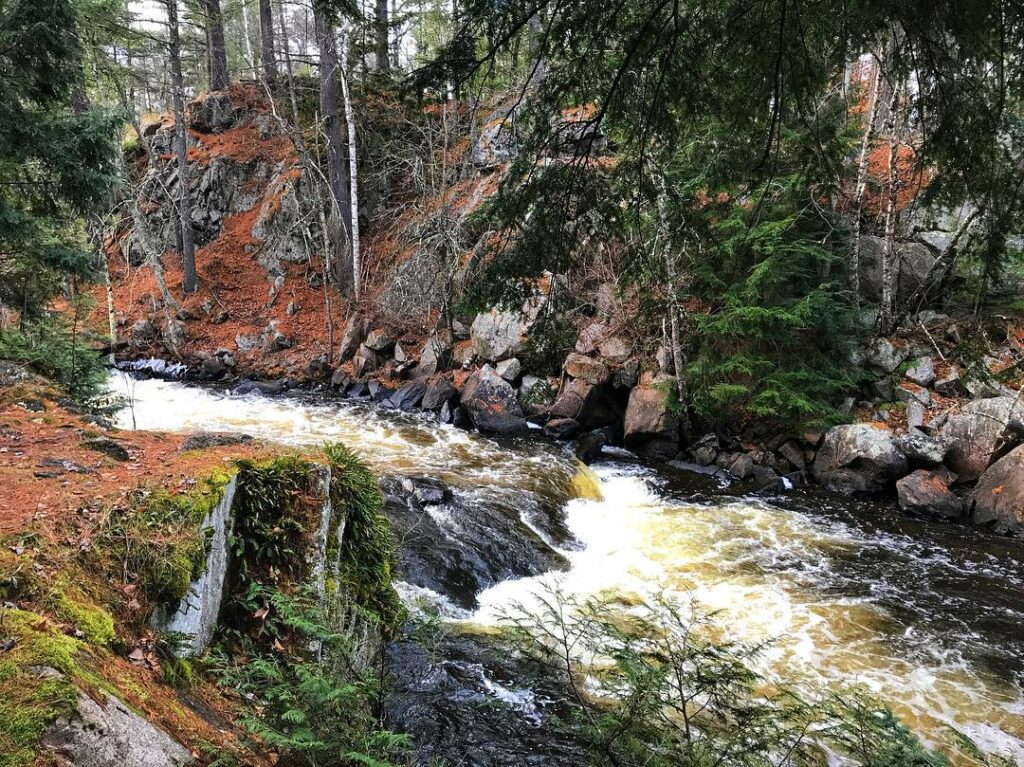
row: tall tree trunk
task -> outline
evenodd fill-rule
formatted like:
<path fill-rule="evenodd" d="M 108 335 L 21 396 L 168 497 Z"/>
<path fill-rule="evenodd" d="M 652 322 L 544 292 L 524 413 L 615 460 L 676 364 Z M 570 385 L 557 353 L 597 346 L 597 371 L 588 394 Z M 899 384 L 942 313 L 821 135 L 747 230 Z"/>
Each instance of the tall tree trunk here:
<path fill-rule="evenodd" d="M 359 216 L 358 171 L 358 152 L 356 126 L 350 87 L 351 64 L 349 59 L 351 26 L 347 24 L 342 34 L 341 73 L 340 71 L 348 138 L 348 147 L 350 190 L 350 223 L 353 295 L 356 299 L 360 298 L 361 278 L 361 258 Z"/>
<path fill-rule="evenodd" d="M 393 34 L 390 40 L 391 62 L 397 67 L 401 67 L 400 56 L 402 37 L 401 25 L 398 16 L 398 4 L 397 0 L 391 0 L 391 7 L 389 19 L 390 23 L 393 27 Z"/>
<path fill-rule="evenodd" d="M 679 419 L 685 441 L 690 426 L 685 415 L 688 404 L 688 395 L 685 375 L 686 363 L 682 342 L 682 308 L 679 301 L 679 295 L 685 284 L 689 285 L 689 277 L 685 270 L 680 275 L 679 262 L 679 252 L 673 247 L 667 181 L 663 172 L 652 163 L 652 170 L 658 183 L 657 206 L 659 217 L 659 242 L 662 252 L 666 269 L 670 334 L 670 341 L 678 402 L 680 409 Z"/>
<path fill-rule="evenodd" d="M 875 62 L 869 94 L 869 105 L 860 149 L 858 157 L 857 174 L 854 196 L 852 243 L 848 267 L 850 289 L 855 307 L 860 307 L 860 258 L 862 247 L 862 228 L 863 208 L 871 149 L 876 132 L 875 128 L 882 76 L 881 70 L 882 62 L 880 58 Z"/>
<path fill-rule="evenodd" d="M 283 3 L 278 3 L 278 22 L 280 34 L 281 47 L 285 63 L 285 72 L 289 85 L 289 91 L 293 104 L 293 118 L 297 119 L 297 104 L 295 96 L 293 77 L 294 70 L 290 50 L 290 39 L 284 13 Z"/>
<path fill-rule="evenodd" d="M 275 82 L 277 75 L 277 66 L 275 56 L 274 33 L 273 17 L 271 0 L 259 0 L 260 20 L 260 47 L 263 78 L 268 88 Z"/>
<path fill-rule="evenodd" d="M 230 83 L 229 79 L 223 18 L 221 10 L 220 0 L 205 0 L 207 16 L 207 26 L 209 38 L 209 72 L 210 90 L 215 91 L 226 89 Z"/>
<path fill-rule="evenodd" d="M 375 42 L 374 49 L 377 69 L 381 72 L 389 72 L 391 68 L 390 55 L 390 32 L 388 0 L 375 0 L 375 9 L 374 28 Z"/>
<path fill-rule="evenodd" d="M 314 4 L 314 26 L 320 57 L 319 65 L 320 87 L 320 107 L 326 140 L 328 180 L 332 198 L 332 221 L 338 230 L 332 238 L 334 246 L 333 274 L 342 293 L 351 293 L 352 255 L 349 245 L 348 216 L 350 204 L 345 163 L 345 147 L 343 143 L 339 113 L 338 85 L 339 61 L 334 32 L 326 18 L 321 2 Z"/>
<path fill-rule="evenodd" d="M 178 0 L 165 0 L 168 18 L 169 42 L 172 93 L 175 122 L 174 144 L 178 162 L 178 207 L 181 241 L 180 254 L 183 266 L 183 289 L 186 296 L 194 293 L 198 286 L 195 259 L 194 236 L 191 223 L 190 194 L 188 179 L 188 169 L 182 67 L 178 15 Z"/>
<path fill-rule="evenodd" d="M 251 40 L 250 31 L 250 22 L 248 10 L 248 0 L 242 0 L 241 5 L 243 24 L 243 36 L 246 53 L 246 63 L 251 67 L 255 68 L 255 62 L 254 53 Z"/>
<path fill-rule="evenodd" d="M 899 274 L 898 261 L 899 255 L 896 246 L 896 227 L 898 216 L 898 196 L 901 183 L 898 164 L 898 153 L 900 144 L 902 124 L 898 124 L 900 87 L 894 85 L 891 90 L 891 96 L 887 111 L 886 132 L 889 141 L 887 164 L 888 176 L 881 277 L 881 302 L 879 307 L 878 328 L 880 333 L 887 334 L 893 330 Z"/>

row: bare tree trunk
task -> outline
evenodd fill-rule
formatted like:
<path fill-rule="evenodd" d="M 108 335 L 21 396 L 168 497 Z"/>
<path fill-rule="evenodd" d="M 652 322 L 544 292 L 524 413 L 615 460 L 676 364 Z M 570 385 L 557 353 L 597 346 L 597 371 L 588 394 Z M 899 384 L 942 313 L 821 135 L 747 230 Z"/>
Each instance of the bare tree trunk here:
<path fill-rule="evenodd" d="M 280 30 L 282 50 L 285 62 L 285 71 L 289 86 L 289 91 L 292 102 L 293 112 L 293 118 L 297 120 L 297 102 L 295 92 L 293 76 L 294 69 L 293 68 L 290 49 L 290 40 L 284 14 L 283 4 L 278 3 L 278 22 Z"/>
<path fill-rule="evenodd" d="M 220 0 L 205 0 L 209 41 L 209 70 L 210 90 L 217 91 L 226 89 L 230 83 L 228 69 L 224 28 Z"/>
<path fill-rule="evenodd" d="M 273 17 L 271 0 L 259 0 L 260 22 L 260 41 L 261 61 L 264 81 L 269 87 L 276 81 L 277 73 L 277 66 L 275 56 Z"/>
<path fill-rule="evenodd" d="M 241 0 L 241 7 L 243 20 L 244 42 L 246 53 L 246 63 L 251 67 L 255 67 L 255 59 L 250 34 L 250 20 L 248 10 L 248 0 Z"/>
<path fill-rule="evenodd" d="M 359 216 L 358 171 L 358 154 L 356 125 L 349 83 L 349 77 L 351 69 L 349 59 L 351 26 L 346 26 L 342 33 L 341 74 L 344 108 L 347 126 L 350 188 L 350 226 L 352 266 L 352 281 L 354 297 L 358 300 L 361 286 L 361 258 Z"/>
<path fill-rule="evenodd" d="M 183 289 L 186 296 L 194 293 L 198 286 L 195 259 L 194 236 L 191 223 L 190 194 L 188 179 L 188 169 L 182 69 L 178 14 L 178 0 L 165 0 L 168 15 L 169 45 L 175 129 L 174 141 L 178 164 L 178 201 L 181 241 L 180 255 L 183 263 Z"/>
<path fill-rule="evenodd" d="M 850 287 L 855 307 L 860 307 L 860 258 L 862 243 L 862 227 L 863 207 L 871 148 L 875 135 L 875 125 L 878 109 L 880 83 L 882 79 L 881 72 L 882 63 L 879 59 L 875 64 L 869 98 L 869 107 L 859 154 L 857 168 L 857 176 L 854 197 L 852 244 L 848 267 Z"/>
<path fill-rule="evenodd" d="M 390 40 L 389 36 L 390 30 L 388 0 L 375 0 L 375 12 L 374 25 L 375 43 L 374 47 L 377 69 L 381 72 L 389 72 L 391 68 L 390 55 Z"/>
<path fill-rule="evenodd" d="M 897 209 L 900 184 L 898 161 L 901 129 L 896 124 L 899 105 L 900 88 L 893 86 L 887 113 L 886 131 L 888 135 L 889 147 L 887 163 L 888 179 L 881 277 L 882 286 L 881 303 L 879 308 L 878 327 L 880 333 L 887 334 L 893 330 L 898 276 L 898 254 L 895 241 L 898 213 Z"/>
<path fill-rule="evenodd" d="M 339 62 L 334 32 L 324 17 L 323 9 L 318 2 L 314 6 L 314 25 L 320 56 L 320 106 L 326 141 L 329 186 L 332 194 L 332 219 L 341 231 L 333 238 L 335 254 L 333 274 L 342 293 L 350 293 L 352 269 L 347 216 L 350 204 L 341 127 L 338 110 L 338 82 Z"/>
<path fill-rule="evenodd" d="M 102 249 L 103 275 L 105 288 L 107 307 L 108 330 L 110 350 L 109 359 L 110 364 L 114 364 L 117 342 L 117 325 L 116 320 L 114 296 L 109 266 L 109 257 L 105 250 Z"/>
<path fill-rule="evenodd" d="M 685 276 L 679 274 L 678 261 L 679 255 L 671 241 L 671 227 L 669 215 L 669 199 L 665 174 L 652 164 L 652 169 L 658 184 L 657 206 L 659 215 L 659 240 L 666 268 L 671 350 L 676 384 L 676 392 L 681 413 L 679 419 L 685 433 L 688 429 L 688 424 L 684 415 L 688 404 L 688 396 L 685 376 L 686 362 L 682 347 L 681 316 L 682 310 L 678 300 L 682 282 L 690 282 Z"/>
<path fill-rule="evenodd" d="M 389 20 L 394 28 L 394 33 L 390 40 L 391 61 L 395 67 L 401 67 L 400 57 L 402 37 L 402 32 L 398 17 L 398 5 L 397 0 L 391 0 L 391 10 Z"/>

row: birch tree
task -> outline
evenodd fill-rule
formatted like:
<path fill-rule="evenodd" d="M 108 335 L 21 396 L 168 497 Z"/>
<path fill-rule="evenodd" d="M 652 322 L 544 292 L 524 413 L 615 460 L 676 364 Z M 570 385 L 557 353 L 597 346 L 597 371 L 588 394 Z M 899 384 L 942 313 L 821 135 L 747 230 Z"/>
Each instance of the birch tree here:
<path fill-rule="evenodd" d="M 354 298 L 359 299 L 361 284 L 361 259 L 359 217 L 358 171 L 358 153 L 356 124 L 351 95 L 350 80 L 351 67 L 349 59 L 351 35 L 351 25 L 347 23 L 342 32 L 341 62 L 343 67 L 340 72 L 348 141 L 348 161 L 350 189 L 349 197 L 350 209 L 350 232 L 352 267 L 352 283 Z"/>

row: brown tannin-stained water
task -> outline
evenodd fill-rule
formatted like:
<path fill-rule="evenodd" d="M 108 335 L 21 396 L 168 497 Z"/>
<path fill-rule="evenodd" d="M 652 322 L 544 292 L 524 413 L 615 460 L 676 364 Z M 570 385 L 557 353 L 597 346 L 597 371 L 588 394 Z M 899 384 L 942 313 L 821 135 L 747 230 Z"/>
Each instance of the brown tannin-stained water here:
<path fill-rule="evenodd" d="M 239 397 L 173 382 L 117 378 L 111 384 L 131 396 L 137 428 L 170 431 L 231 431 L 287 445 L 314 446 L 327 441 L 343 441 L 384 477 L 433 477 L 451 486 L 462 501 L 457 514 L 441 505 L 429 511 L 436 525 L 455 534 L 475 500 L 498 499 L 568 561 L 567 571 L 499 581 L 473 596 L 471 609 L 455 607 L 438 594 L 452 620 L 489 625 L 550 582 L 580 597 L 604 592 L 629 597 L 663 593 L 696 600 L 713 612 L 728 638 L 748 642 L 774 641 L 763 658 L 764 670 L 805 685 L 866 686 L 894 708 L 913 730 L 936 746 L 948 743 L 951 726 L 965 733 L 985 750 L 1024 766 L 1024 544 L 962 526 L 909 520 L 885 506 L 849 503 L 822 495 L 792 493 L 770 497 L 739 497 L 671 469 L 647 466 L 622 453 L 585 470 L 557 445 L 538 440 L 498 441 L 438 424 L 426 416 L 377 411 L 368 405 L 306 399 Z M 423 599 L 428 590 L 418 585 L 398 584 L 408 599 Z M 558 508 L 558 520 L 545 520 L 543 508 Z M 124 410 L 120 426 L 131 429 L 132 412 Z M 498 698 L 513 698 L 521 692 L 498 689 Z"/>

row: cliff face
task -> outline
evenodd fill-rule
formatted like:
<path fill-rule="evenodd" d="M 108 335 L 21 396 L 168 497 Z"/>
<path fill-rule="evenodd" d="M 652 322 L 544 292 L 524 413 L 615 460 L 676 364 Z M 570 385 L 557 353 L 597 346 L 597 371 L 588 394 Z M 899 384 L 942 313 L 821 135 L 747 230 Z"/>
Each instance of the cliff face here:
<path fill-rule="evenodd" d="M 130 356 L 174 357 L 197 362 L 214 355 L 220 365 L 263 368 L 296 366 L 327 352 L 328 324 L 342 322 L 340 300 L 331 305 L 323 289 L 323 249 L 317 219 L 303 203 L 307 183 L 298 152 L 283 123 L 273 113 L 253 86 L 236 85 L 226 92 L 210 94 L 189 105 L 187 112 L 190 199 L 200 287 L 195 295 L 183 298 L 181 265 L 176 246 L 178 171 L 172 148 L 174 121 L 168 117 L 143 129 L 152 156 L 148 166 L 144 155 L 135 159 L 139 178 L 128 216 L 105 239 L 118 333 Z"/>

